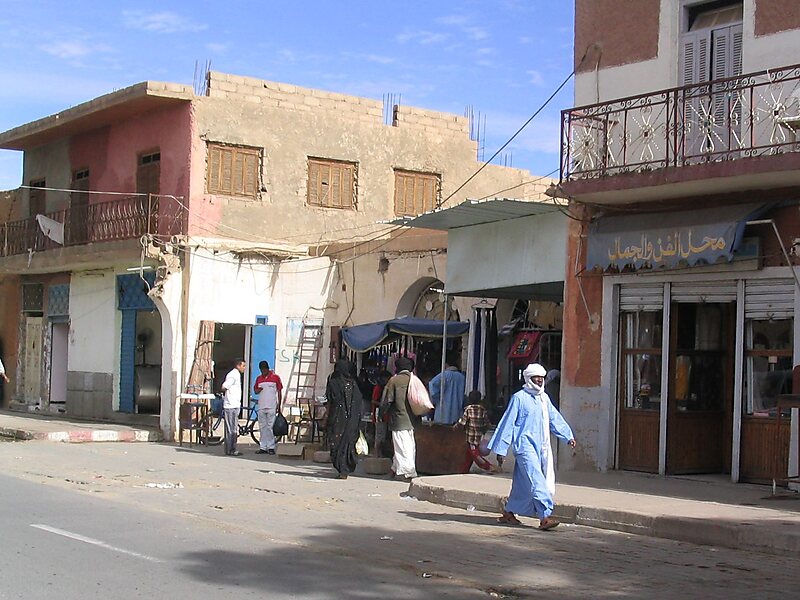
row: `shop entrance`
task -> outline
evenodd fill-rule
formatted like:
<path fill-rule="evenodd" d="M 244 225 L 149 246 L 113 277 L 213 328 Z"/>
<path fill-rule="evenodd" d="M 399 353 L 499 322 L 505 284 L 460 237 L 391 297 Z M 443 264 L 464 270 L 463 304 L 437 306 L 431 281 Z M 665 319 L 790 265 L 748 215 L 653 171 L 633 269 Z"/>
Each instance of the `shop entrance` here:
<path fill-rule="evenodd" d="M 677 303 L 672 305 L 670 332 L 670 371 L 669 398 L 667 408 L 667 445 L 666 470 L 668 474 L 707 473 L 730 472 L 731 456 L 733 393 L 733 355 L 731 351 L 735 330 L 733 303 Z"/>
<path fill-rule="evenodd" d="M 623 311 L 620 316 L 620 375 L 617 467 L 621 469 L 659 473 L 662 419 L 666 418 L 666 474 L 674 474 L 730 472 L 731 458 L 733 402 L 733 343 L 735 336 L 735 304 L 731 302 L 712 303 L 676 302 L 670 306 L 668 339 L 664 340 L 664 314 L 656 301 L 649 306 L 631 312 Z M 664 364 L 668 367 L 667 378 L 661 377 Z M 663 394 L 662 383 L 666 379 L 667 393 Z M 663 354 L 666 348 L 668 352 L 665 362 Z M 666 406 L 661 405 L 666 395 Z"/>

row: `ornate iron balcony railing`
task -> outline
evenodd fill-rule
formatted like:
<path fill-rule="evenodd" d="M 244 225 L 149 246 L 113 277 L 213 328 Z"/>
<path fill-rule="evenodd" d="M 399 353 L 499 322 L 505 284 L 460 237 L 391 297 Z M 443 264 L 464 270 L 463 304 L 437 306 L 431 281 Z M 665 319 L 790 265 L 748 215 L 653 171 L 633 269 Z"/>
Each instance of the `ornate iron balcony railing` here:
<path fill-rule="evenodd" d="M 71 208 L 44 214 L 41 225 L 36 216 L 0 224 L 0 255 L 9 256 L 99 242 L 132 239 L 148 234 L 163 238 L 184 233 L 185 214 L 182 206 L 170 196 L 136 195 L 96 201 L 92 197 L 85 203 L 72 202 Z M 88 194 L 77 192 L 85 199 Z"/>
<path fill-rule="evenodd" d="M 797 132 L 800 127 L 800 64 L 781 68 L 644 94 L 562 111 L 561 134 L 561 182 L 597 178 L 624 173 L 650 171 L 664 168 L 800 151 Z"/>

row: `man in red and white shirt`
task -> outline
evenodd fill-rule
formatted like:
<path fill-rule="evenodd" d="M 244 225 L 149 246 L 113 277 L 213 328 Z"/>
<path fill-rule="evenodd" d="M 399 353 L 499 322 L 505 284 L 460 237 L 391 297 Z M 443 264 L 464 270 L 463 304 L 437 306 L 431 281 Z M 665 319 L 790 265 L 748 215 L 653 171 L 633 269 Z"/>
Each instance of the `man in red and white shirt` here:
<path fill-rule="evenodd" d="M 260 435 L 260 449 L 255 453 L 275 455 L 276 442 L 273 432 L 273 425 L 282 400 L 282 391 L 283 387 L 281 379 L 275 372 L 271 370 L 267 361 L 260 361 L 259 367 L 261 374 L 255 379 L 254 390 L 258 397 L 258 407 L 257 411 Z"/>

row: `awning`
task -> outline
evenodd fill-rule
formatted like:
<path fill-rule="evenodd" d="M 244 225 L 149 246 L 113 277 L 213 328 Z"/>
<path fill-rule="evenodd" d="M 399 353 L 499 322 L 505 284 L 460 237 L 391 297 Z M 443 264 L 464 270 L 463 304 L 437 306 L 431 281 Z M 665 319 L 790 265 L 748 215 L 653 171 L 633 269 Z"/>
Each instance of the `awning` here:
<path fill-rule="evenodd" d="M 559 302 L 563 300 L 563 281 L 566 268 L 567 220 L 562 208 L 551 203 L 506 199 L 484 200 L 469 200 L 451 208 L 440 209 L 409 220 L 395 222 L 408 226 L 448 231 L 447 275 L 445 285 L 446 293 L 450 295 L 492 298 L 525 298 Z"/>
<path fill-rule="evenodd" d="M 511 199 L 493 199 L 489 200 L 468 200 L 456 206 L 445 208 L 440 208 L 416 217 L 403 218 L 392 221 L 391 224 L 426 229 L 445 230 L 497 222 L 535 215 L 558 212 L 559 208 L 551 201 L 546 203 Z"/>
<path fill-rule="evenodd" d="M 350 349 L 360 352 L 366 351 L 385 342 L 394 335 L 412 335 L 418 337 L 441 338 L 443 334 L 443 321 L 406 317 L 396 319 L 342 328 L 343 341 Z M 470 323 L 457 321 L 447 321 L 447 337 L 458 337 L 468 332 Z"/>
<path fill-rule="evenodd" d="M 757 203 L 675 212 L 640 213 L 600 218 L 590 229 L 587 252 L 587 269 L 614 267 L 621 270 L 626 267 L 641 268 L 672 268 L 685 265 L 712 264 L 721 261 L 730 261 L 741 242 L 747 221 L 758 217 L 770 205 Z"/>

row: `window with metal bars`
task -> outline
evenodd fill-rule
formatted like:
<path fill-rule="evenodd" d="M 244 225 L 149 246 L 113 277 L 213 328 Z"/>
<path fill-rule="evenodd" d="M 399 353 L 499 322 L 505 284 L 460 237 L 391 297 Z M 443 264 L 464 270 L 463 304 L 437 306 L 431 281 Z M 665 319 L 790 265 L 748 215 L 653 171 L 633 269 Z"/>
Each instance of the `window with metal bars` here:
<path fill-rule="evenodd" d="M 43 308 L 44 288 L 42 283 L 27 283 L 22 285 L 22 312 L 28 314 L 41 315 Z"/>
<path fill-rule="evenodd" d="M 137 193 L 144 194 L 159 194 L 160 190 L 160 150 L 155 150 L 146 153 L 140 154 L 138 158 L 136 186 Z"/>
<path fill-rule="evenodd" d="M 435 209 L 440 199 L 440 178 L 438 174 L 409 171 L 395 170 L 394 213 L 398 216 L 416 216 Z"/>
<path fill-rule="evenodd" d="M 308 178 L 307 201 L 308 205 L 328 208 L 357 209 L 357 167 L 356 163 L 316 158 L 308 158 Z"/>
<path fill-rule="evenodd" d="M 258 148 L 208 143 L 208 154 L 206 180 L 207 193 L 251 198 L 257 199 L 259 190 L 260 166 L 261 152 Z"/>

